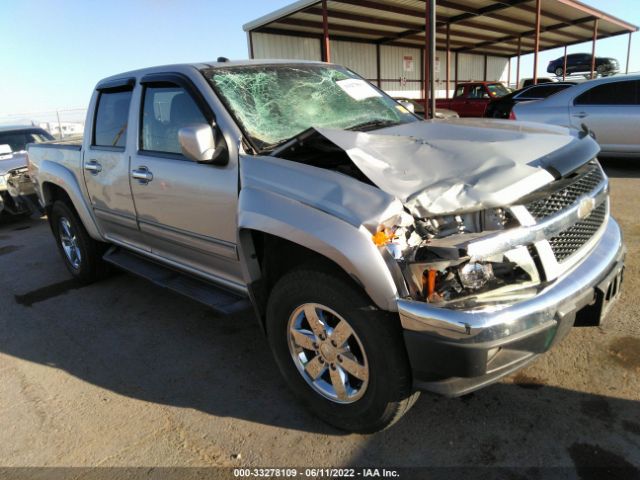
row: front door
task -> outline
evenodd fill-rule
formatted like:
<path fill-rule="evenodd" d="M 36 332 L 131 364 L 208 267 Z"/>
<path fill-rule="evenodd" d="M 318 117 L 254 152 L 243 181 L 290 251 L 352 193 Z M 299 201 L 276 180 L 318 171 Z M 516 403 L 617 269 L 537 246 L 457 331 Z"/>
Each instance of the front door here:
<path fill-rule="evenodd" d="M 218 166 L 192 161 L 182 155 L 177 132 L 184 126 L 196 124 L 213 124 L 213 115 L 208 105 L 198 98 L 186 79 L 175 83 L 155 80 L 151 83 L 143 83 L 139 149 L 132 155 L 131 170 L 131 187 L 136 207 L 138 221 L 146 243 L 157 257 L 229 284 L 232 288 L 242 282 L 236 246 L 236 219 L 238 188 L 237 160 L 232 158 L 226 166 Z M 223 139 L 218 131 L 217 139 Z"/>
<path fill-rule="evenodd" d="M 129 183 L 129 158 L 126 147 L 133 86 L 125 84 L 96 92 L 96 111 L 94 117 L 93 131 L 85 133 L 90 136 L 85 142 L 83 164 L 84 178 L 96 220 L 100 229 L 107 239 L 139 246 L 139 233 L 133 201 Z"/>

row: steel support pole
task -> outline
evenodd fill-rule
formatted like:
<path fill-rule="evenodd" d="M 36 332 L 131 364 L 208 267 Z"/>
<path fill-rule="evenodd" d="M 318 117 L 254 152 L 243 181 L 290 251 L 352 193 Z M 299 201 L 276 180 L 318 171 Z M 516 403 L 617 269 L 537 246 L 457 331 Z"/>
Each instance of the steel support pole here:
<path fill-rule="evenodd" d="M 488 56 L 486 55 L 484 55 L 484 59 L 483 76 L 483 81 L 485 81 L 486 83 L 488 76 L 487 78 L 488 62 Z"/>
<path fill-rule="evenodd" d="M 521 46 L 522 38 L 518 37 L 517 55 L 516 76 L 516 89 L 520 88 L 519 87 L 520 79 L 520 75 L 521 53 Z"/>
<path fill-rule="evenodd" d="M 624 73 L 628 74 L 629 72 L 630 57 L 631 47 L 632 35 L 631 31 L 628 35 L 628 47 L 627 51 L 626 68 L 626 72 Z"/>
<path fill-rule="evenodd" d="M 327 0 L 322 0 L 322 5 L 323 27 L 323 54 L 324 56 L 323 61 L 327 62 L 331 62 L 330 45 L 329 31 L 328 24 L 328 19 Z"/>
<path fill-rule="evenodd" d="M 380 43 L 376 44 L 376 66 L 377 84 L 378 88 L 381 88 L 381 48 Z"/>
<path fill-rule="evenodd" d="M 446 30 L 446 98 L 449 99 L 450 97 L 450 62 L 451 58 L 450 41 L 450 24 L 447 23 Z"/>
<path fill-rule="evenodd" d="M 56 110 L 56 113 L 58 125 L 60 135 L 60 139 L 64 139 L 64 134 L 62 128 L 59 112 L 60 111 Z"/>
<path fill-rule="evenodd" d="M 509 57 L 508 62 L 508 71 L 507 86 L 510 87 L 511 83 L 511 57 Z"/>
<path fill-rule="evenodd" d="M 436 57 L 436 0 L 429 0 L 430 25 L 429 29 L 430 37 L 429 44 L 430 42 L 430 63 L 429 67 L 431 72 L 430 77 L 430 117 L 435 119 L 436 103 L 435 63 Z"/>
<path fill-rule="evenodd" d="M 567 80 L 566 79 L 567 67 L 567 48 L 566 44 L 564 48 L 563 67 L 563 81 Z"/>
<path fill-rule="evenodd" d="M 432 60 L 431 57 L 430 41 L 431 37 L 430 30 L 430 7 L 431 1 L 427 0 L 425 3 L 425 37 L 423 61 L 423 69 L 424 73 L 423 77 L 424 103 L 425 101 L 424 118 L 426 119 L 430 118 L 430 91 L 431 69 Z"/>
<path fill-rule="evenodd" d="M 596 60 L 595 56 L 596 52 L 596 44 L 598 32 L 598 25 L 599 19 L 596 18 L 594 21 L 593 33 L 592 46 L 591 71 L 590 79 L 595 78 L 596 64 Z"/>
<path fill-rule="evenodd" d="M 535 35 L 534 52 L 533 75 L 533 85 L 537 84 L 538 55 L 539 54 L 540 42 L 541 16 L 541 6 L 542 0 L 536 0 L 536 18 Z"/>

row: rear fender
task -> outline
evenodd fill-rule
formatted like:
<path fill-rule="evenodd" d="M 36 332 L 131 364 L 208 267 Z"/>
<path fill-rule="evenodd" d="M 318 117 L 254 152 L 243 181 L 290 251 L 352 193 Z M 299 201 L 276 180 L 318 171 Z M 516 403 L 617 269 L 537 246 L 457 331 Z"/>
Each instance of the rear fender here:
<path fill-rule="evenodd" d="M 45 207 L 53 204 L 53 190 L 50 186 L 55 186 L 61 188 L 66 193 L 90 236 L 94 239 L 100 241 L 104 241 L 104 238 L 98 228 L 93 213 L 88 204 L 88 194 L 83 185 L 80 184 L 73 172 L 69 169 L 53 161 L 45 160 L 40 165 L 38 171 L 38 181 L 41 191 L 38 192 L 41 200 Z"/>

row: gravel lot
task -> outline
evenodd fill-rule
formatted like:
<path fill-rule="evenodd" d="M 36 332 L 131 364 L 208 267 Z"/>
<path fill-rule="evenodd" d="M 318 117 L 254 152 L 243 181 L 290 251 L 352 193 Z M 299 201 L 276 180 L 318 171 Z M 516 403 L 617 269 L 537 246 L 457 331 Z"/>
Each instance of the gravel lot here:
<path fill-rule="evenodd" d="M 590 464 L 626 466 L 640 476 L 640 303 L 633 293 L 640 290 L 640 164 L 633 160 L 604 162 L 611 179 L 614 214 L 623 226 L 628 252 L 623 295 L 603 328 L 574 329 L 560 346 L 523 371 L 481 391 L 456 400 L 425 395 L 398 425 L 375 436 L 347 435 L 323 424 L 301 408 L 286 388 L 254 318 L 219 318 L 203 307 L 127 274 L 118 274 L 99 284 L 81 288 L 70 280 L 56 250 L 45 218 L 0 222 L 0 465 L 5 466 L 383 466 L 478 465 L 516 467 L 571 466 L 580 468 Z"/>

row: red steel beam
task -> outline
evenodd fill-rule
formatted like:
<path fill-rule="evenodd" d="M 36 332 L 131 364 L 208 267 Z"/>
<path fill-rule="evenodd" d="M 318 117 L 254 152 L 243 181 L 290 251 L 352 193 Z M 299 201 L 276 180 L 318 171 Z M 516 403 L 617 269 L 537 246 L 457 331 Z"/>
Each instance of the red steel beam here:
<path fill-rule="evenodd" d="M 450 64 L 451 56 L 450 33 L 450 24 L 447 24 L 446 31 L 446 98 L 449 99 L 450 97 Z"/>
<path fill-rule="evenodd" d="M 322 0 L 322 8 L 323 30 L 323 46 L 324 62 L 331 62 L 330 45 L 329 31 L 328 24 L 328 17 L 327 2 L 326 0 Z"/>
<path fill-rule="evenodd" d="M 522 37 L 518 37 L 517 54 L 517 58 L 516 79 L 516 88 L 520 87 L 519 86 L 520 78 L 520 73 L 521 53 L 521 43 Z"/>
<path fill-rule="evenodd" d="M 624 29 L 631 31 L 637 31 L 638 27 L 617 18 L 611 16 L 601 11 L 576 0 L 555 0 L 558 2 L 581 11 L 596 18 L 616 25 Z"/>
<path fill-rule="evenodd" d="M 595 55 L 596 51 L 596 45 L 598 34 L 598 26 L 599 20 L 597 17 L 594 21 L 593 30 L 592 48 L 591 69 L 591 76 L 590 74 L 591 79 L 596 78 L 594 77 L 596 65 L 596 59 Z"/>
<path fill-rule="evenodd" d="M 533 72 L 533 84 L 536 86 L 537 82 L 538 54 L 539 54 L 540 42 L 541 15 L 541 6 L 542 0 L 536 0 L 536 24 L 534 53 Z"/>
<path fill-rule="evenodd" d="M 423 80 L 424 84 L 423 85 L 425 102 L 424 117 L 426 119 L 431 118 L 429 110 L 430 100 L 430 91 L 429 87 L 430 83 L 430 63 L 431 65 L 430 51 L 431 51 L 429 42 L 430 38 L 429 29 L 430 22 L 429 1 L 425 2 L 424 24 L 425 30 L 423 65 L 424 71 Z"/>

